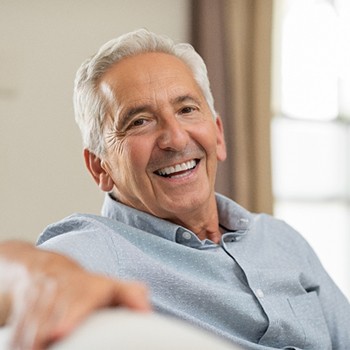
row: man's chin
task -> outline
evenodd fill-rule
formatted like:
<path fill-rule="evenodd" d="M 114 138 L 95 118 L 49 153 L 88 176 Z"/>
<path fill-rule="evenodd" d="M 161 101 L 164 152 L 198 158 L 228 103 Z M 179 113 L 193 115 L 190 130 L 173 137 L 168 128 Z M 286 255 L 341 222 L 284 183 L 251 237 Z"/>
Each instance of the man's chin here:
<path fill-rule="evenodd" d="M 178 217 L 187 216 L 191 213 L 201 212 L 200 211 L 202 207 L 204 212 L 208 205 L 208 196 L 204 196 L 202 192 L 196 192 L 194 193 L 183 193 L 179 195 L 175 195 L 163 201 L 158 198 L 157 205 L 161 211 L 163 211 L 163 215 L 156 215 L 167 219 L 171 216 Z"/>

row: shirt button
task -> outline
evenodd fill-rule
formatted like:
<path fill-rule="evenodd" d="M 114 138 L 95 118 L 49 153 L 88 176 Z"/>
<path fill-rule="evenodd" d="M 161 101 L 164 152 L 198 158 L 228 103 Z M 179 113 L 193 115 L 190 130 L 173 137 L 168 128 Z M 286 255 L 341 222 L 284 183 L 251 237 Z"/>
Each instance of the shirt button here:
<path fill-rule="evenodd" d="M 191 234 L 189 232 L 185 231 L 184 233 L 183 231 L 182 237 L 186 240 L 190 240 L 191 238 Z"/>
<path fill-rule="evenodd" d="M 256 296 L 261 299 L 264 298 L 264 293 L 261 289 L 257 289 L 256 292 Z"/>

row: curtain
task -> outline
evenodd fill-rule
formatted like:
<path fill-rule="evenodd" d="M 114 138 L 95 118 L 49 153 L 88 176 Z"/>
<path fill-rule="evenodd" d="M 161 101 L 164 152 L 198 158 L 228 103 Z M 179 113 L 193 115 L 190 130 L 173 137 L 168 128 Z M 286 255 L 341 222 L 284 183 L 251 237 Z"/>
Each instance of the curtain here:
<path fill-rule="evenodd" d="M 191 28 L 192 44 L 206 62 L 211 86 L 215 101 L 216 110 L 223 120 L 228 154 L 227 160 L 219 166 L 216 187 L 217 191 L 231 198 L 246 208 L 254 212 L 261 212 L 272 213 L 273 202 L 272 193 L 270 144 L 271 101 L 271 52 L 272 0 L 192 0 L 191 19 Z"/>

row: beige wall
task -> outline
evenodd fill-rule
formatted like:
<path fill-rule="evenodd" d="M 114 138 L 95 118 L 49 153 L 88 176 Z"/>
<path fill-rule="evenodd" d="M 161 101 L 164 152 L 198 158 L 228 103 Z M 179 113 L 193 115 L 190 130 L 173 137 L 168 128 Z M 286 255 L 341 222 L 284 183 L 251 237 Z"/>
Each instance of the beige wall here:
<path fill-rule="evenodd" d="M 103 196 L 84 168 L 79 131 L 74 123 L 71 99 L 74 74 L 80 63 L 106 41 L 119 34 L 141 27 L 165 34 L 182 41 L 188 40 L 188 0 L 91 0 L 87 1 L 53 0 L 10 0 L 0 2 L 0 154 L 1 173 L 0 178 L 0 239 L 15 238 L 23 238 L 33 241 L 46 225 L 74 212 L 98 213 Z"/>

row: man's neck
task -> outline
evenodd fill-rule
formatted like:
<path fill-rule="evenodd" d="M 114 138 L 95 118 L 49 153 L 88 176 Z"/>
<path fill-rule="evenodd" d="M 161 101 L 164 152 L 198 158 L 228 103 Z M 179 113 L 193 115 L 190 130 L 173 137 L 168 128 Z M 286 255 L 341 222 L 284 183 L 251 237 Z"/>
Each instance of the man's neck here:
<path fill-rule="evenodd" d="M 215 243 L 219 243 L 222 234 L 219 225 L 219 219 L 217 206 L 215 196 L 210 203 L 209 201 L 207 208 L 187 213 L 179 218 L 169 219 L 171 221 L 184 227 L 195 233 L 200 240 L 209 239 Z"/>
<path fill-rule="evenodd" d="M 215 243 L 219 243 L 222 233 L 219 225 L 219 221 L 218 210 L 216 201 L 215 192 L 206 205 L 196 209 L 182 213 L 182 215 L 171 217 L 162 217 L 163 219 L 178 225 L 182 226 L 196 234 L 200 240 L 209 239 Z M 115 193 L 109 193 L 112 199 L 122 203 L 118 197 Z"/>

